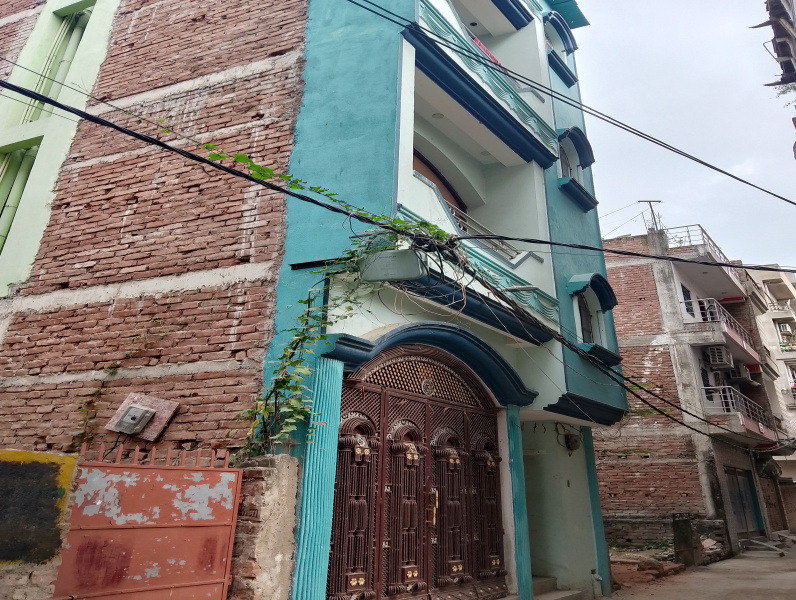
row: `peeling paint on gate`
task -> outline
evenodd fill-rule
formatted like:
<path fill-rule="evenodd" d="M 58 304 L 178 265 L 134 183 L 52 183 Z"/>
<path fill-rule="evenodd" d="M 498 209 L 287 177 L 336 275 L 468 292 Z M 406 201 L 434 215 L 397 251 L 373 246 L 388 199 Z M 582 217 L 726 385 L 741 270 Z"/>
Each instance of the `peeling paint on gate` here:
<path fill-rule="evenodd" d="M 103 597 L 121 594 L 127 599 L 141 600 L 158 597 L 158 589 L 173 599 L 201 597 L 222 600 L 226 594 L 242 472 L 236 469 L 127 464 L 83 463 L 76 481 L 75 500 L 55 592 L 55 598 L 91 596 Z M 214 464 L 217 457 L 211 456 L 210 465 Z"/>

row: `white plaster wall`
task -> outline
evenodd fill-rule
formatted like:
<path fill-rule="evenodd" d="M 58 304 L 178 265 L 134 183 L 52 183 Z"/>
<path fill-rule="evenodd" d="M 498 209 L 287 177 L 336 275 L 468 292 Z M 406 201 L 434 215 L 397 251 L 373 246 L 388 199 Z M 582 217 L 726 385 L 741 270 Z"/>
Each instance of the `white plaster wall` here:
<path fill-rule="evenodd" d="M 598 568 L 584 452 L 582 448 L 571 453 L 558 443 L 555 424 L 550 422 L 523 422 L 523 454 L 531 552 L 531 567 L 534 575 L 556 577 L 559 587 L 582 590 L 586 598 L 593 597 L 592 570 Z M 567 428 L 568 433 L 576 432 L 571 428 Z"/>

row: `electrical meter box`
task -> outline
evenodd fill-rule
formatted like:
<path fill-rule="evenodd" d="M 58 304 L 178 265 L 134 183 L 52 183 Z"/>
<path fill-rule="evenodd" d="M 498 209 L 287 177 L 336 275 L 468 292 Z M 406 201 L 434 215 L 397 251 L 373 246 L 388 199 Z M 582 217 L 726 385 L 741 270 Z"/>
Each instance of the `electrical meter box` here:
<path fill-rule="evenodd" d="M 115 430 L 123 433 L 132 434 L 139 433 L 146 425 L 155 413 L 154 410 L 139 405 L 131 404 L 126 409 L 116 424 Z"/>
<path fill-rule="evenodd" d="M 368 256 L 360 261 L 360 278 L 366 282 L 379 282 L 415 280 L 424 277 L 427 273 L 427 269 L 413 249 L 400 249 L 377 252 Z"/>

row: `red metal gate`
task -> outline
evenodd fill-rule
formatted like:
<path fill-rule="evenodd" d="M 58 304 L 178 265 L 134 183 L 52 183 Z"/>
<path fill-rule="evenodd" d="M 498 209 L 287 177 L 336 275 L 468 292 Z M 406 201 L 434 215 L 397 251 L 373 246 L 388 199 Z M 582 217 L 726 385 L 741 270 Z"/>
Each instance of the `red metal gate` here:
<path fill-rule="evenodd" d="M 151 451 L 147 464 L 139 464 L 139 447 L 132 452 L 128 463 L 123 462 L 124 450 L 121 446 L 113 463 L 85 462 L 81 464 L 70 521 L 70 529 L 64 545 L 54 598 L 75 600 L 123 595 L 124 599 L 145 600 L 165 599 L 184 600 L 203 598 L 222 600 L 226 598 L 239 497 L 242 470 L 228 468 L 229 454 L 225 451 L 218 456 L 215 451 L 199 452 L 186 463 L 185 450 L 172 457 L 171 449 L 156 461 L 156 451 Z M 105 453 L 103 446 L 98 456 L 103 457 Z"/>

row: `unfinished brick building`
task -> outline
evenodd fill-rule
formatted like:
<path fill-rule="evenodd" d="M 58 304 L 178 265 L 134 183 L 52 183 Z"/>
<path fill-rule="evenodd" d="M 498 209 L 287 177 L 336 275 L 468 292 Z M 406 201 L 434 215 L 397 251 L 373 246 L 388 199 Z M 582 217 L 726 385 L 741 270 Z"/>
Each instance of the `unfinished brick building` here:
<path fill-rule="evenodd" d="M 130 392 L 180 401 L 179 409 L 157 444 L 142 444 L 142 459 L 156 448 L 194 451 L 238 447 L 249 425 L 238 418 L 262 389 L 263 356 L 272 333 L 275 282 L 283 245 L 283 197 L 242 180 L 218 175 L 128 138 L 6 93 L 0 100 L 0 180 L 25 193 L 13 206 L 13 189 L 2 218 L 13 217 L 13 225 L 2 229 L 0 268 L 0 447 L 19 452 L 4 456 L 5 462 L 36 460 L 42 455 L 24 452 L 72 453 L 84 442 L 111 447 L 120 437 L 103 427 Z M 181 148 L 209 142 L 243 149 L 277 169 L 286 170 L 299 103 L 306 2 L 282 0 L 257 4 L 270 18 L 252 20 L 250 2 L 119 1 L 17 0 L 0 4 L 0 77 L 149 134 L 157 134 L 159 119 L 194 142 L 160 133 Z M 0 597 L 18 597 L 8 590 L 25 588 L 26 598 L 49 598 L 57 562 L 42 567 L 23 564 L 0 568 Z M 234 561 L 235 587 L 241 595 L 257 574 L 238 547 Z M 264 490 L 263 475 L 274 471 L 260 468 L 243 485 L 244 501 L 256 503 Z M 256 509 L 238 529 L 239 536 L 258 532 Z M 25 558 L 26 552 L 8 547 L 0 562 Z M 295 465 L 284 475 L 295 482 Z"/>
<path fill-rule="evenodd" d="M 598 434 L 597 447 L 601 497 L 609 542 L 636 547 L 672 540 L 684 559 L 703 563 L 738 551 L 746 539 L 770 538 L 789 528 L 778 480 L 780 472 L 768 451 L 794 435 L 782 413 L 788 413 L 772 383 L 779 377 L 778 366 L 761 338 L 756 318 L 769 310 L 770 302 L 744 269 L 710 267 L 607 255 L 608 276 L 620 302 L 614 313 L 624 370 L 639 383 L 641 394 L 664 414 L 629 395 L 630 412 L 619 426 Z M 606 240 L 606 248 L 727 263 L 727 257 L 700 226 L 689 226 Z M 673 403 L 669 404 L 643 393 L 646 388 Z M 719 542 L 704 549 L 699 542 L 706 539 Z M 669 416 L 686 424 L 679 426 Z"/>

